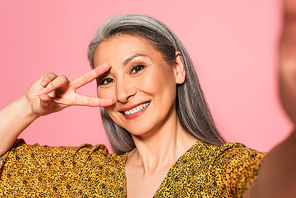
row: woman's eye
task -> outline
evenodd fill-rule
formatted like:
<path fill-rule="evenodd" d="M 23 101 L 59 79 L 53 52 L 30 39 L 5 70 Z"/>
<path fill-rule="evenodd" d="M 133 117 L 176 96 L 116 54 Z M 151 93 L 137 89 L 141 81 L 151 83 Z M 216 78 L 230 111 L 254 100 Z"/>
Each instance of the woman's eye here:
<path fill-rule="evenodd" d="M 106 79 L 101 80 L 99 84 L 100 85 L 106 85 L 115 81 L 111 78 L 104 78 Z"/>
<path fill-rule="evenodd" d="M 142 65 L 138 65 L 134 67 L 133 67 L 130 73 L 133 74 L 138 72 L 145 68 L 146 67 Z"/>

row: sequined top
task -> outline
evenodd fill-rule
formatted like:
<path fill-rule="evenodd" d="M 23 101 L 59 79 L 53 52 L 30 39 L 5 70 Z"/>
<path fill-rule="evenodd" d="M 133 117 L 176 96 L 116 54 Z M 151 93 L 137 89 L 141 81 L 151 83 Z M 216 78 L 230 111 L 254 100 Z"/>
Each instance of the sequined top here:
<path fill-rule="evenodd" d="M 90 146 L 86 144 L 79 147 L 53 147 L 34 145 L 26 145 L 23 140 L 18 140 L 14 146 L 6 153 L 4 154 L 0 163 L 0 197 L 126 197 L 125 163 L 127 158 L 127 153 L 122 155 L 109 154 L 107 148 L 103 145 Z M 246 190 L 252 182 L 256 179 L 260 165 L 265 154 L 252 149 L 247 148 L 243 145 L 239 143 L 227 143 L 220 147 L 199 141 L 183 154 L 171 168 L 155 194 L 154 197 L 200 197 L 206 198 L 211 197 L 243 197 Z"/>

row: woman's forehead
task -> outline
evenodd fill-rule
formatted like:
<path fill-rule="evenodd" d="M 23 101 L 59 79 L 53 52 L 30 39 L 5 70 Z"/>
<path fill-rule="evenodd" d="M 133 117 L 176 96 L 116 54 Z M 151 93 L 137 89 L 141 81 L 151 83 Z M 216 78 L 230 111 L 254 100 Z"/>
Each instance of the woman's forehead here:
<path fill-rule="evenodd" d="M 151 44 L 148 40 L 141 37 L 128 35 L 119 35 L 117 36 L 112 38 L 104 41 L 99 44 L 95 52 L 94 57 L 94 63 L 95 67 L 106 62 L 114 61 L 118 64 L 122 64 L 134 57 L 137 56 L 147 57 L 152 59 L 160 54 L 158 51 L 153 48 Z"/>

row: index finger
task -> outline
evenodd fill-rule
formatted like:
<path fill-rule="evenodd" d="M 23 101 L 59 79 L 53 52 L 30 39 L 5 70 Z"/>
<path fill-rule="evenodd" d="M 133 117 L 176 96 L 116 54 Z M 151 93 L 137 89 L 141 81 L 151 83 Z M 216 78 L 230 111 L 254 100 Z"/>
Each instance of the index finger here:
<path fill-rule="evenodd" d="M 70 83 L 75 90 L 84 85 L 94 80 L 98 77 L 103 74 L 110 69 L 111 66 L 107 63 L 104 64 L 82 75 L 70 82 Z"/>

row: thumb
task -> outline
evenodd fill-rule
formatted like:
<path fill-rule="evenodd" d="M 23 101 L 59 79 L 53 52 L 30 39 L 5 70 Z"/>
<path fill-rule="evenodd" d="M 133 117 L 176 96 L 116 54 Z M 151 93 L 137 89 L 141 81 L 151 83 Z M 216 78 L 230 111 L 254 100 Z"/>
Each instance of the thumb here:
<path fill-rule="evenodd" d="M 50 106 L 51 102 L 52 104 L 51 97 L 47 95 L 40 95 L 39 97 L 40 99 L 40 103 L 41 107 L 45 108 L 49 106 Z"/>

